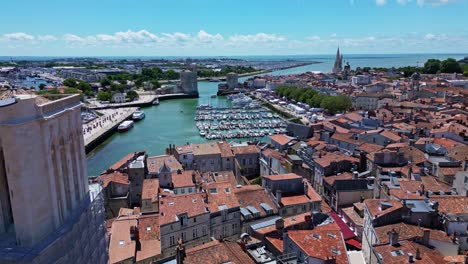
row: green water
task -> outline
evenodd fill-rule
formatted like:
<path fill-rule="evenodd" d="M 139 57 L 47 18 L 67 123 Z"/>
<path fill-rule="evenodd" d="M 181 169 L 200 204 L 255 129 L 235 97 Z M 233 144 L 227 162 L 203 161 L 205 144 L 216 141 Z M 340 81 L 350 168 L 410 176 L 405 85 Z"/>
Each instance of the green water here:
<path fill-rule="evenodd" d="M 229 101 L 224 97 L 211 98 L 211 94 L 216 94 L 218 83 L 210 82 L 198 82 L 200 98 L 194 99 L 178 99 L 163 101 L 157 106 L 143 108 L 146 115 L 145 119 L 135 123 L 134 128 L 127 132 L 123 133 L 116 133 L 95 149 L 88 154 L 88 175 L 92 176 L 98 175 L 114 163 L 129 153 L 142 150 L 146 150 L 149 155 L 160 155 L 165 153 L 165 149 L 171 144 L 181 145 L 188 143 L 196 143 L 205 142 L 206 139 L 200 136 L 194 120 L 196 108 L 199 104 L 211 104 L 214 106 L 225 107 L 229 107 Z"/>

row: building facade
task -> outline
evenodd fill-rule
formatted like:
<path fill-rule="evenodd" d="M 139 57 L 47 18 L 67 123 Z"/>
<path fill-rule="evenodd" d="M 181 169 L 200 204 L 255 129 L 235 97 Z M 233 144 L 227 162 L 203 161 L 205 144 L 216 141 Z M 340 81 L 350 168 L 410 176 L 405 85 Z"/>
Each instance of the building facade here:
<path fill-rule="evenodd" d="M 56 97 L 48 99 L 30 94 L 13 97 L 0 110 L 0 263 L 68 263 L 72 262 L 85 263 L 107 263 L 107 256 L 104 221 L 105 217 L 102 196 L 99 189 L 90 193 L 88 182 L 80 113 L 81 103 L 78 95 Z"/>

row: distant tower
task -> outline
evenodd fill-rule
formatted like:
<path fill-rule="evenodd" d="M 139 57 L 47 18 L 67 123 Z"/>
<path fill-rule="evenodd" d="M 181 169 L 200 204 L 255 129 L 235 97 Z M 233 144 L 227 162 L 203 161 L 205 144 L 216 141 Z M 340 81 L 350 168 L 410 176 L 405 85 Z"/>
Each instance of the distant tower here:
<path fill-rule="evenodd" d="M 338 47 L 335 60 L 334 66 L 332 70 L 332 72 L 336 74 L 341 72 L 343 68 L 342 61 L 343 63 L 343 57 L 340 53 L 339 47 Z"/>
<path fill-rule="evenodd" d="M 105 218 L 102 196 L 98 191 L 91 191 L 89 187 L 80 112 L 81 104 L 79 95 L 57 97 L 49 101 L 37 96 L 23 94 L 0 100 L 0 246 L 0 263 L 107 263 L 107 254 L 104 222 Z"/>
<path fill-rule="evenodd" d="M 191 95 L 198 97 L 198 90 L 197 73 L 189 70 L 185 70 L 180 73 L 181 84 L 180 82 L 180 87 L 183 93 Z"/>
<path fill-rule="evenodd" d="M 228 73 L 226 77 L 226 81 L 228 88 L 229 89 L 233 89 L 237 88 L 238 84 L 238 75 L 236 73 L 230 72 L 232 73 Z"/>

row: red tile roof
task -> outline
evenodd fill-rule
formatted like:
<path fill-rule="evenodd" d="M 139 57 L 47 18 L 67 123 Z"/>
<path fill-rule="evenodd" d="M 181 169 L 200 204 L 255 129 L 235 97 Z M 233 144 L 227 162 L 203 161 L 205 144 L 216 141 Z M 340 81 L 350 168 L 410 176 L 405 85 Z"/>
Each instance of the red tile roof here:
<path fill-rule="evenodd" d="M 183 263 L 190 264 L 201 264 L 199 263 L 210 264 L 228 263 L 239 264 L 253 264 L 255 263 L 241 248 L 237 243 L 226 241 L 221 242 L 219 241 L 212 241 L 202 245 L 186 250 L 186 257 Z"/>
<path fill-rule="evenodd" d="M 119 183 L 117 184 L 129 185 L 128 175 L 120 172 L 118 171 L 114 171 L 114 172 L 107 174 L 101 174 L 98 178 L 102 183 L 103 188 L 105 188 L 112 182 Z"/>
<path fill-rule="evenodd" d="M 198 193 L 193 194 L 172 196 L 168 196 L 160 198 L 159 202 L 160 218 L 159 220 L 161 225 L 172 223 L 177 221 L 175 216 L 182 214 L 187 213 L 188 217 L 192 217 L 208 213 L 207 209 L 207 205 L 205 204 L 203 195 Z"/>
<path fill-rule="evenodd" d="M 172 174 L 172 179 L 173 187 L 175 188 L 179 188 L 195 186 L 195 185 L 193 182 L 192 176 L 194 173 L 194 171 L 192 170 L 187 170 L 185 171 L 181 171 L 181 175 L 180 173 L 179 175 L 177 171 L 173 171 Z"/>
<path fill-rule="evenodd" d="M 298 246 L 306 254 L 311 257 L 316 259 L 325 260 L 329 257 L 333 257 L 336 258 L 336 264 L 341 264 L 348 263 L 348 259 L 346 251 L 346 247 L 342 236 L 340 231 L 330 230 L 326 230 L 322 231 L 315 229 L 313 230 L 292 230 L 288 231 L 288 238 Z"/>
<path fill-rule="evenodd" d="M 274 135 L 270 136 L 271 140 L 277 143 L 282 146 L 287 144 L 293 139 L 283 134 L 276 134 L 278 135 Z"/>
<path fill-rule="evenodd" d="M 146 179 L 143 181 L 142 194 L 141 198 L 144 200 L 150 199 L 153 201 L 157 201 L 157 200 L 159 193 L 159 179 Z"/>
<path fill-rule="evenodd" d="M 162 166 L 164 165 L 164 163 L 173 171 L 177 171 L 178 169 L 182 169 L 182 165 L 178 162 L 174 156 L 170 155 L 159 155 L 161 156 L 148 157 L 147 160 L 147 164 L 149 173 L 157 174 Z"/>
<path fill-rule="evenodd" d="M 264 178 L 269 179 L 274 181 L 277 180 L 284 180 L 295 179 L 302 178 L 302 177 L 294 173 L 289 173 L 287 174 L 283 174 L 273 175 L 263 176 Z"/>

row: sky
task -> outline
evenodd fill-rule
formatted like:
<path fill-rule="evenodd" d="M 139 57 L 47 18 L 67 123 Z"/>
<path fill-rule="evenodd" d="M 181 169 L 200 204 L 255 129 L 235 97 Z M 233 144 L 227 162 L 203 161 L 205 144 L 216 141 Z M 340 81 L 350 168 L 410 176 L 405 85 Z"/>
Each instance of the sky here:
<path fill-rule="evenodd" d="M 0 21 L 0 56 L 215 56 L 250 55 L 299 55 L 334 54 L 338 45 L 346 54 L 430 53 L 468 53 L 468 0 L 80 0 L 76 1 L 62 0 L 15 0 L 2 2 Z"/>

